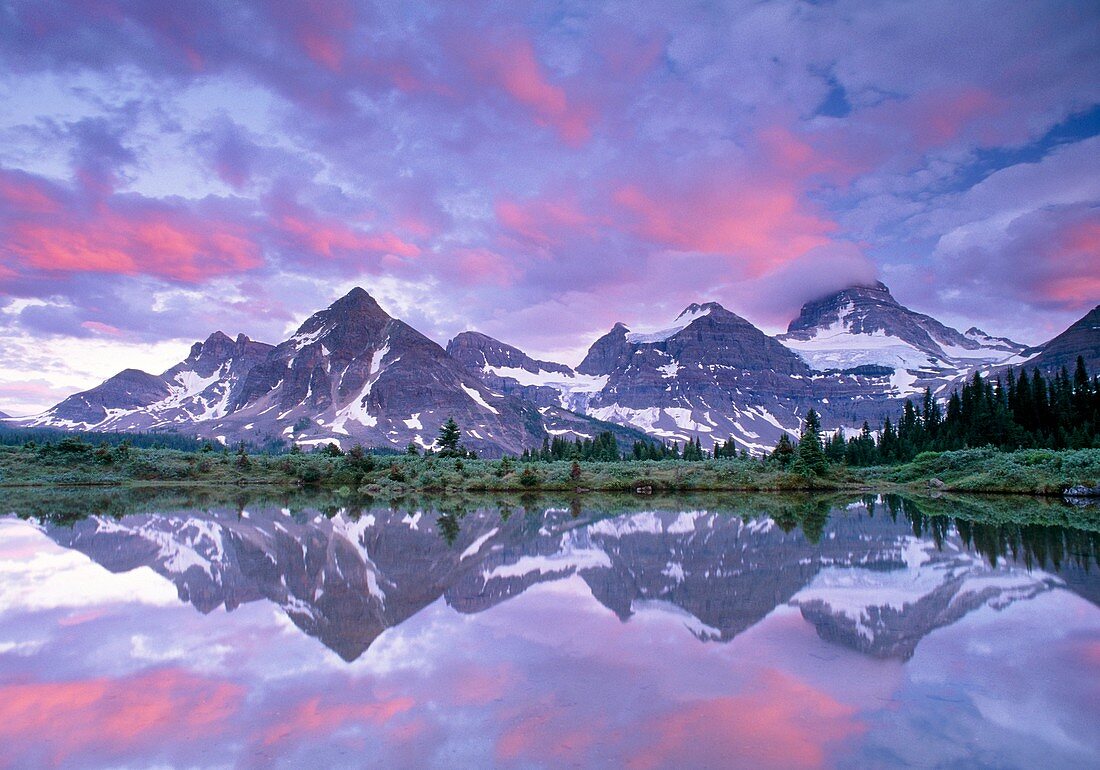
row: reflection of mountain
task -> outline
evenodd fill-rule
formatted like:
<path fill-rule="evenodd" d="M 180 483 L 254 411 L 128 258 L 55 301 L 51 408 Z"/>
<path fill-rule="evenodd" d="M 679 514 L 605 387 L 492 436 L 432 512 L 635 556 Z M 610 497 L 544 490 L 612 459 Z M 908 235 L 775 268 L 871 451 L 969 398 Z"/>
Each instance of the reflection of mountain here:
<path fill-rule="evenodd" d="M 245 513 L 196 511 L 82 519 L 73 526 L 45 525 L 46 532 L 61 545 L 79 550 L 114 572 L 147 565 L 174 582 L 181 598 L 203 612 L 265 598 L 279 605 L 298 626 L 349 661 L 361 655 L 385 628 L 398 625 L 442 596 L 456 611 L 475 614 L 540 583 L 578 574 L 596 599 L 625 621 L 635 613 L 675 612 L 698 638 L 728 641 L 784 603 L 796 605 L 823 637 L 877 656 L 908 657 L 922 637 L 982 606 L 1002 607 L 1061 585 L 1059 578 L 1010 566 L 990 567 L 985 559 L 969 552 L 956 534 L 924 540 L 886 516 L 871 517 L 861 505 L 830 519 L 818 543 L 765 517 L 749 520 L 714 512 L 643 512 L 602 519 L 564 509 L 538 510 L 505 518 L 484 510 L 449 520 L 461 522 L 452 545 L 440 535 L 435 513 L 374 509 L 355 515 L 341 512 L 332 517 L 269 508 Z"/>

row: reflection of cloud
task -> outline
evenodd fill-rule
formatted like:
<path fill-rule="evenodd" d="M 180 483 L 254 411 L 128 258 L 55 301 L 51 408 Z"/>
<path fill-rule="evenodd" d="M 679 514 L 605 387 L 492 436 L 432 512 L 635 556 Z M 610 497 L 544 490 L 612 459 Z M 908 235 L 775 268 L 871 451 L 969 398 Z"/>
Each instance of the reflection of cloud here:
<path fill-rule="evenodd" d="M 71 765 L 97 757 L 120 759 L 132 755 L 137 749 L 171 751 L 201 734 L 207 739 L 229 731 L 245 692 L 241 686 L 199 676 L 173 667 L 116 679 L 101 678 L 55 682 L 14 683 L 0 686 L 0 739 L 4 744 L 5 760 L 17 765 Z"/>
<path fill-rule="evenodd" d="M 856 709 L 776 669 L 768 669 L 748 691 L 738 695 L 689 702 L 646 722 L 636 734 L 649 737 L 632 755 L 628 764 L 635 768 L 675 766 L 815 767 L 823 764 L 830 746 L 862 733 L 867 727 L 855 719 Z"/>
<path fill-rule="evenodd" d="M 106 604 L 130 602 L 165 606 L 179 604 L 176 588 L 147 566 L 119 574 L 113 574 L 81 554 L 56 545 L 40 532 L 23 521 L 0 521 L 0 537 L 3 541 L 0 557 L 0 613 L 59 608 L 75 608 Z"/>
<path fill-rule="evenodd" d="M 318 738 L 340 731 L 347 727 L 363 724 L 384 725 L 397 715 L 409 711 L 415 704 L 412 698 L 404 697 L 373 700 L 367 703 L 338 701 L 330 697 L 315 696 L 297 704 L 287 712 L 286 708 L 279 708 L 279 714 L 286 713 L 286 717 L 278 717 L 264 729 L 260 737 L 264 745 L 280 744 Z"/>

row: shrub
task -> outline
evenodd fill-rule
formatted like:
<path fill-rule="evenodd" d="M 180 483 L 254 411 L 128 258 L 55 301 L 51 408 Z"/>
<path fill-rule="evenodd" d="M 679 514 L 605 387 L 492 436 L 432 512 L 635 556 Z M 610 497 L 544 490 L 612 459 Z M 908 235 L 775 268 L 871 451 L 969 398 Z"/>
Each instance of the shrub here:
<path fill-rule="evenodd" d="M 536 486 L 539 482 L 539 475 L 532 467 L 527 466 L 519 476 L 519 482 L 522 486 L 529 487 Z"/>

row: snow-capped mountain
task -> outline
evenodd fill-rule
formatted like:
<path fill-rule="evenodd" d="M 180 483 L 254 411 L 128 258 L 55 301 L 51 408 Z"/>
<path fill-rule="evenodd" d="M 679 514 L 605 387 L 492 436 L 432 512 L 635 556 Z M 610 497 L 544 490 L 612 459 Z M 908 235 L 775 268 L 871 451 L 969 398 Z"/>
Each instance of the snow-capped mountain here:
<path fill-rule="evenodd" d="M 158 376 L 133 369 L 124 370 L 93 389 L 71 396 L 44 413 L 26 421 L 28 425 L 112 431 L 140 431 L 169 426 L 188 426 L 224 417 L 230 410 L 252 368 L 265 359 L 271 352 L 273 346 L 253 341 L 241 334 L 234 341 L 220 331 L 214 333 L 204 342 L 195 343 L 186 359 Z"/>
<path fill-rule="evenodd" d="M 516 395 L 541 406 L 556 405 L 569 410 L 583 412 L 591 395 L 607 385 L 607 377 L 584 375 L 563 364 L 533 359 L 518 349 L 480 333 L 468 331 L 455 336 L 447 346 L 447 352 L 476 374 L 490 387 L 501 392 Z"/>
<path fill-rule="evenodd" d="M 837 293 L 805 304 L 798 316 L 778 339 L 816 370 L 842 369 L 865 365 L 875 365 L 934 374 L 974 365 L 999 361 L 1021 352 L 1025 346 L 1005 338 L 994 338 L 973 327 L 964 334 L 946 326 L 929 316 L 915 312 L 898 303 L 885 285 L 880 283 L 849 287 Z"/>
<path fill-rule="evenodd" d="M 41 415 L 22 420 L 20 424 L 84 430 L 176 430 L 223 441 L 280 437 L 306 446 L 332 442 L 347 448 L 353 444 L 403 447 L 410 442 L 430 447 L 442 423 L 451 416 L 464 428 L 466 445 L 490 455 L 538 446 L 547 434 L 590 437 L 609 427 L 554 406 L 542 407 L 489 388 L 437 344 L 386 312 L 361 287 L 306 320 L 292 337 L 275 347 L 240 336 L 234 341 L 219 332 L 193 347 L 187 359 L 159 376 L 128 369 L 88 391 L 71 396 Z M 637 436 L 617 428 L 627 441 Z"/>
<path fill-rule="evenodd" d="M 301 628 L 349 661 L 361 655 L 385 629 L 399 624 L 441 597 L 458 612 L 479 613 L 538 584 L 578 575 L 594 598 L 626 622 L 635 615 L 672 614 L 701 641 L 728 641 L 784 604 L 796 605 L 825 638 L 878 657 L 908 657 L 923 636 L 985 605 L 999 608 L 1063 585 L 1059 577 L 1006 564 L 993 568 L 950 532 L 941 545 L 915 537 L 888 517 L 870 517 L 860 503 L 838 516 L 822 510 L 818 542 L 764 515 L 750 518 L 709 511 L 643 511 L 608 518 L 586 510 L 540 509 L 505 519 L 494 511 L 473 511 L 460 516 L 424 510 L 343 510 L 330 517 L 315 512 L 272 509 L 183 511 L 112 518 L 93 516 L 70 526 L 43 524 L 46 533 L 61 545 L 79 550 L 114 572 L 148 566 L 174 583 L 181 599 L 204 613 L 263 599 L 277 604 Z M 455 529 L 453 542 L 441 537 L 440 517 L 450 516 Z"/>
<path fill-rule="evenodd" d="M 666 440 L 699 440 L 708 448 L 731 437 L 740 448 L 757 453 L 770 450 L 783 433 L 797 435 L 809 407 L 820 412 L 824 428 L 857 430 L 865 419 L 874 425 L 899 411 L 901 399 L 917 395 L 927 387 L 940 396 L 975 371 L 998 371 L 1007 366 L 1072 367 L 1082 354 L 1093 371 L 1100 369 L 1100 306 L 1047 344 L 1032 349 L 971 327 L 965 334 L 899 304 L 882 283 L 848 288 L 805 305 L 784 336 L 771 337 L 717 303 L 692 304 L 672 321 L 632 330 L 620 323 L 595 341 L 577 368 L 532 358 L 515 347 L 470 330 L 453 338 L 445 350 L 400 320 L 392 318 L 361 288 L 308 319 L 291 338 L 276 346 L 216 333 L 194 346 L 186 360 L 158 376 L 128 368 L 93 389 L 73 395 L 39 416 L 12 420 L 14 424 L 81 430 L 172 430 L 227 442 L 279 438 L 308 446 L 327 443 L 402 447 L 410 441 L 428 447 L 447 418 L 453 416 L 466 431 L 466 444 L 492 456 L 537 447 L 546 436 L 591 437 L 610 427 L 626 444 L 644 434 Z"/>
<path fill-rule="evenodd" d="M 755 453 L 771 449 L 783 432 L 797 436 L 808 408 L 819 411 L 825 430 L 857 430 L 865 419 L 874 425 L 900 411 L 900 399 L 916 396 L 928 388 L 941 397 L 976 370 L 986 372 L 1010 365 L 1071 366 L 1083 354 L 1094 370 L 1100 367 L 1100 307 L 1048 344 L 1030 349 L 1005 337 L 995 337 L 973 326 L 963 333 L 898 303 L 884 284 L 851 287 L 806 304 L 786 333 L 774 339 L 717 303 L 691 304 L 674 321 L 635 331 L 619 323 L 593 344 L 576 371 L 560 364 L 534 360 L 519 350 L 480 334 L 465 332 L 448 346 L 487 385 L 541 404 L 560 404 L 595 418 L 634 427 L 660 438 L 681 441 L 699 439 L 707 447 L 731 437 L 739 447 Z"/>
<path fill-rule="evenodd" d="M 893 386 L 890 368 L 875 367 L 817 374 L 800 357 L 738 315 L 713 302 L 688 306 L 676 319 L 653 330 L 632 331 L 620 322 L 594 343 L 575 372 L 554 364 L 533 361 L 526 367 L 502 365 L 512 361 L 532 361 L 520 351 L 479 334 L 472 371 L 493 387 L 499 384 L 524 397 L 547 403 L 555 398 L 575 410 L 600 420 L 627 425 L 663 439 L 683 441 L 698 437 L 707 448 L 730 437 L 742 448 L 755 452 L 770 450 L 783 431 L 797 435 L 805 412 L 813 405 L 833 424 L 858 424 L 863 418 L 876 419 L 895 408 L 889 399 L 903 394 Z M 511 358 L 493 358 L 492 351 L 507 349 Z"/>

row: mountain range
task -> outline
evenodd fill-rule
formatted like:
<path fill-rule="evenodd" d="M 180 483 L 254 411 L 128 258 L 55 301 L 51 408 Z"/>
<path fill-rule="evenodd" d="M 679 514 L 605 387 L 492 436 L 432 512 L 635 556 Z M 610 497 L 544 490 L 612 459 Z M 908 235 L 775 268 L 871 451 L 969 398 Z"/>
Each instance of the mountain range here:
<path fill-rule="evenodd" d="M 942 396 L 973 371 L 994 372 L 1009 366 L 1072 367 L 1080 354 L 1093 372 L 1100 368 L 1100 306 L 1046 344 L 1031 347 L 972 328 L 963 333 L 898 303 L 884 284 L 856 285 L 804 305 L 785 333 L 773 338 L 718 303 L 692 304 L 670 323 L 633 331 L 620 322 L 594 342 L 578 367 L 534 359 L 517 348 L 475 331 L 462 332 L 444 348 L 384 310 L 360 287 L 308 318 L 291 337 L 275 346 L 217 332 L 194 344 L 185 360 L 158 375 L 128 368 L 92 389 L 71 396 L 37 416 L 8 420 L 9 424 L 101 431 L 175 431 L 224 442 L 279 440 L 304 445 L 431 446 L 443 421 L 452 416 L 464 430 L 464 443 L 488 457 L 540 446 L 547 437 L 588 438 L 610 429 L 621 443 L 647 436 L 676 442 L 699 438 L 706 447 L 731 437 L 740 448 L 756 453 L 769 450 L 783 432 L 797 434 L 808 408 L 816 408 L 826 429 L 857 429 L 865 419 L 874 423 L 898 412 L 900 400 L 929 388 Z"/>

